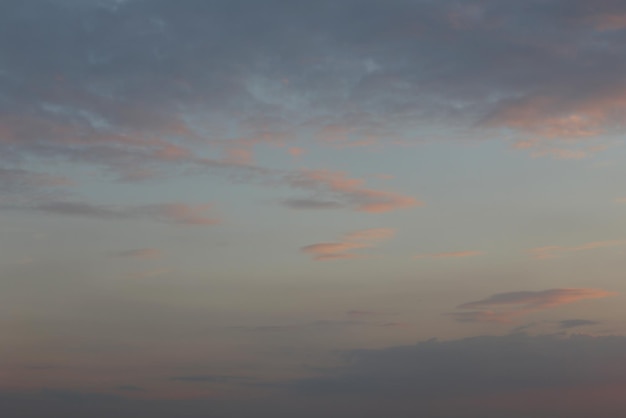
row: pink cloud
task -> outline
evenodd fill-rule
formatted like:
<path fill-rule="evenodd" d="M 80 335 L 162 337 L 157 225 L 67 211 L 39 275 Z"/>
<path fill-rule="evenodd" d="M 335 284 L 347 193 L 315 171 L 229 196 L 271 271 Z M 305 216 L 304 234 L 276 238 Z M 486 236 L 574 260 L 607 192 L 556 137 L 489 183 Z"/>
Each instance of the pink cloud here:
<path fill-rule="evenodd" d="M 563 289 L 552 289 L 541 291 L 526 291 L 503 293 L 493 295 L 485 299 L 460 305 L 458 308 L 463 309 L 486 309 L 496 307 L 521 307 L 525 309 L 539 309 L 550 308 L 582 300 L 604 298 L 615 295 L 615 293 L 610 292 L 600 289 L 578 288 L 565 288 Z"/>
<path fill-rule="evenodd" d="M 459 305 L 457 309 L 472 310 L 468 312 L 458 312 L 446 314 L 460 322 L 489 322 L 506 323 L 510 322 L 515 318 L 539 311 L 585 300 L 605 298 L 616 295 L 616 293 L 600 289 L 580 288 L 565 288 L 561 289 L 552 289 L 541 291 L 524 291 L 495 294 L 485 299 Z"/>
<path fill-rule="evenodd" d="M 375 243 L 390 239 L 395 233 L 394 229 L 382 228 L 375 228 L 352 232 L 347 234 L 338 242 L 330 242 L 308 245 L 301 248 L 302 252 L 312 255 L 314 260 L 319 261 L 339 259 L 349 259 L 353 258 L 364 257 L 364 255 L 351 252 L 352 250 L 373 247 Z"/>
<path fill-rule="evenodd" d="M 231 148 L 226 150 L 226 157 L 224 160 L 226 163 L 238 165 L 251 165 L 253 162 L 253 152 L 251 148 Z"/>
<path fill-rule="evenodd" d="M 560 141 L 561 146 L 554 146 L 554 140 L 548 140 L 537 138 L 522 140 L 518 141 L 513 144 L 513 149 L 522 149 L 531 151 L 531 156 L 535 158 L 548 156 L 556 159 L 567 160 L 577 160 L 587 158 L 599 152 L 605 151 L 610 146 L 606 144 L 601 144 L 590 146 L 577 146 L 575 142 L 569 141 L 568 142 Z"/>
<path fill-rule="evenodd" d="M 619 246 L 626 244 L 626 241 L 615 240 L 592 242 L 579 246 L 570 247 L 558 246 L 549 246 L 539 247 L 528 250 L 528 252 L 534 259 L 551 259 L 560 257 L 568 253 L 589 250 L 600 248 L 603 248 Z"/>
<path fill-rule="evenodd" d="M 626 104 L 623 97 L 618 96 L 612 97 L 602 97 L 575 102 L 565 102 L 560 98 L 546 95 L 542 96 L 530 96 L 506 103 L 493 113 L 485 124 L 493 126 L 503 126 L 537 134 L 543 138 L 573 138 L 597 136 L 603 132 L 603 124 L 611 110 L 611 106 Z"/>
<path fill-rule="evenodd" d="M 352 242 L 370 242 L 375 241 L 386 240 L 392 238 L 395 234 L 395 230 L 388 228 L 374 228 L 370 229 L 361 230 L 346 234 L 344 240 Z"/>
<path fill-rule="evenodd" d="M 531 95 L 518 99 L 505 102 L 484 121 L 485 126 L 509 128 L 522 135 L 532 135 L 531 139 L 521 139 L 514 144 L 514 149 L 531 149 L 533 158 L 547 156 L 559 159 L 582 159 L 607 149 L 608 145 L 604 144 L 585 146 L 579 144 L 593 140 L 598 140 L 600 136 L 619 126 L 626 110 L 626 86 L 615 86 L 615 88 L 599 90 L 589 95 L 569 95 L 553 92 L 553 94 Z"/>
<path fill-rule="evenodd" d="M 467 251 L 463 251 L 443 253 L 425 254 L 418 255 L 414 256 L 415 259 L 430 258 L 438 259 L 445 258 L 460 258 L 477 256 L 485 254 L 483 251 L 475 251 L 469 250 Z"/>
<path fill-rule="evenodd" d="M 593 16 L 590 20 L 595 28 L 601 31 L 607 31 L 618 30 L 626 28 L 626 14 L 598 14 L 600 15 Z"/>
<path fill-rule="evenodd" d="M 346 173 L 339 171 L 317 170 L 303 170 L 296 175 L 291 177 L 290 182 L 292 186 L 319 192 L 325 192 L 330 194 L 347 205 L 358 211 L 373 213 L 379 213 L 423 205 L 423 203 L 412 197 L 393 192 L 372 189 L 365 187 L 363 179 L 349 178 Z"/>
<path fill-rule="evenodd" d="M 209 217 L 205 214 L 212 208 L 212 204 L 190 205 L 178 203 L 173 203 L 171 204 L 166 204 L 155 207 L 154 206 L 155 212 L 158 216 L 175 223 L 190 225 L 212 225 L 220 222 L 217 218 Z"/>
<path fill-rule="evenodd" d="M 187 160 L 192 158 L 192 154 L 190 150 L 174 144 L 168 143 L 170 144 L 165 144 L 160 148 L 154 151 L 153 155 L 156 159 L 163 160 L 168 160 L 172 161 L 181 160 Z"/>
<path fill-rule="evenodd" d="M 290 147 L 288 150 L 288 152 L 291 156 L 295 157 L 299 157 L 303 155 L 306 151 L 304 148 L 296 147 Z"/>
<path fill-rule="evenodd" d="M 363 244 L 344 242 L 329 242 L 327 243 L 321 243 L 309 245 L 301 248 L 303 252 L 313 255 L 315 260 L 321 260 L 342 259 L 359 257 L 359 254 L 348 253 L 350 250 L 367 247 L 367 245 Z"/>

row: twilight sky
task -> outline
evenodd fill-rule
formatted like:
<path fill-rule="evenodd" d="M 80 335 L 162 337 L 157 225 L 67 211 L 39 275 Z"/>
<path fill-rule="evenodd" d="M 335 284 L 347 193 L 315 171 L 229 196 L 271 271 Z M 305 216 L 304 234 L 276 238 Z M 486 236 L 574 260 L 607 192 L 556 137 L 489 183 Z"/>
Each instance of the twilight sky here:
<path fill-rule="evenodd" d="M 520 418 L 612 418 L 626 414 L 626 146 L 626 0 L 0 0 L 0 406 L 12 418 L 327 417 Z"/>

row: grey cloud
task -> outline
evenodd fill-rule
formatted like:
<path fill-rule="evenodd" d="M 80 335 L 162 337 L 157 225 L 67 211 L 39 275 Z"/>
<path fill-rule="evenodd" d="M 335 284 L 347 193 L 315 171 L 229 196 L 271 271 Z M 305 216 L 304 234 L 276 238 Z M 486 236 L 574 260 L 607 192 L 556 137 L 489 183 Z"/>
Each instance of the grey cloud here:
<path fill-rule="evenodd" d="M 617 295 L 614 293 L 600 289 L 586 288 L 562 288 L 560 289 L 551 289 L 540 291 L 523 291 L 500 293 L 492 295 L 484 299 L 459 305 L 456 309 L 468 309 L 472 311 L 451 313 L 445 314 L 461 322 L 508 322 L 515 318 L 537 311 L 584 300 L 604 298 Z"/>
<path fill-rule="evenodd" d="M 311 199 L 288 199 L 284 201 L 284 205 L 290 208 L 295 209 L 334 209 L 341 208 L 343 205 L 339 202 L 323 200 Z"/>
<path fill-rule="evenodd" d="M 84 392 L 80 391 L 56 389 L 42 389 L 38 394 L 39 398 L 73 402 L 97 402 L 102 401 L 109 402 L 123 399 L 120 396 L 104 393 Z"/>
<path fill-rule="evenodd" d="M 292 389 L 298 393 L 314 395 L 351 395 L 387 397 L 411 397 L 422 399 L 502 394 L 531 389 L 551 388 L 592 387 L 597 385 L 626 383 L 626 367 L 622 367 L 620 359 L 626 346 L 626 338 L 617 336 L 605 337 L 549 335 L 530 336 L 523 333 L 505 336 L 479 337 L 448 341 L 431 340 L 412 346 L 393 347 L 380 350 L 359 350 L 346 353 L 347 364 L 333 375 L 299 380 L 292 384 Z"/>
<path fill-rule="evenodd" d="M 145 219 L 167 223 L 186 225 L 210 225 L 219 223 L 218 219 L 206 216 L 211 206 L 207 205 L 189 205 L 178 203 L 172 203 L 132 206 L 106 205 L 75 201 L 37 201 L 24 206 L 6 206 L 1 209 L 28 210 L 51 214 L 110 220 Z"/>
<path fill-rule="evenodd" d="M 4 168 L 0 167 L 0 191 L 4 193 L 16 193 L 37 192 L 39 193 L 72 186 L 73 182 L 65 176 L 60 176 L 14 168 Z"/>
<path fill-rule="evenodd" d="M 367 323 L 363 321 L 347 320 L 318 320 L 314 321 L 296 324 L 280 325 L 269 325 L 248 327 L 244 326 L 232 327 L 229 329 L 256 332 L 276 332 L 305 331 L 309 332 L 322 331 L 340 331 L 350 327 L 367 325 Z"/>
<path fill-rule="evenodd" d="M 568 329 L 577 327 L 584 326 L 598 325 L 601 322 L 588 320 L 580 319 L 568 319 L 570 320 L 565 320 L 559 321 L 559 324 L 560 328 Z"/>
<path fill-rule="evenodd" d="M 271 391 L 272 395 L 251 399 L 221 400 L 129 400 L 118 396 L 54 390 L 18 394 L 0 393 L 3 411 L 11 416 L 32 417 L 46 416 L 73 417 L 147 416 L 164 418 L 183 414 L 190 417 L 222 416 L 227 417 L 317 417 L 378 417 L 383 416 L 439 418 L 499 418 L 503 416 L 515 418 L 540 417 L 573 418 L 622 416 L 626 411 L 620 389 L 626 382 L 626 367 L 622 361 L 626 346 L 626 336 L 595 337 L 583 335 L 564 336 L 560 334 L 532 336 L 523 333 L 502 336 L 485 336 L 447 341 L 431 340 L 412 345 L 370 350 L 355 350 L 344 352 L 344 363 L 333 369 L 318 370 L 318 376 L 276 383 L 242 383 L 249 388 Z M 213 375 L 175 376 L 180 382 L 213 383 L 235 382 L 231 376 Z"/>
<path fill-rule="evenodd" d="M 126 258 L 149 259 L 155 259 L 163 257 L 163 253 L 161 250 L 154 248 L 140 248 L 136 249 L 114 252 L 110 255 L 114 257 Z"/>
<path fill-rule="evenodd" d="M 142 165 L 167 160 L 156 149 L 174 145 L 221 144 L 248 138 L 250 143 L 290 139 L 297 131 L 331 144 L 383 140 L 406 140 L 431 133 L 433 127 L 474 137 L 485 137 L 487 126 L 523 129 L 557 122 L 529 114 L 528 105 L 537 104 L 536 113 L 559 119 L 579 111 L 582 119 L 592 116 L 587 107 L 614 108 L 600 124 L 607 125 L 624 115 L 617 96 L 626 89 L 626 61 L 620 51 L 626 35 L 618 26 L 609 31 L 610 17 L 626 12 L 619 1 L 599 1 L 591 9 L 584 0 L 525 1 L 420 1 L 332 0 L 311 1 L 192 0 L 181 2 L 146 0 L 80 2 L 64 0 L 4 1 L 0 7 L 0 115 L 0 154 L 11 159 L 19 157 L 60 158 L 117 167 L 141 160 Z"/>
<path fill-rule="evenodd" d="M 192 375 L 188 376 L 181 376 L 173 377 L 168 380 L 175 381 L 197 383 L 214 383 L 218 384 L 241 383 L 245 383 L 253 381 L 253 379 L 239 376 L 215 375 Z"/>
<path fill-rule="evenodd" d="M 115 388 L 115 389 L 119 391 L 130 392 L 140 392 L 146 390 L 138 386 L 132 385 L 120 385 Z"/>

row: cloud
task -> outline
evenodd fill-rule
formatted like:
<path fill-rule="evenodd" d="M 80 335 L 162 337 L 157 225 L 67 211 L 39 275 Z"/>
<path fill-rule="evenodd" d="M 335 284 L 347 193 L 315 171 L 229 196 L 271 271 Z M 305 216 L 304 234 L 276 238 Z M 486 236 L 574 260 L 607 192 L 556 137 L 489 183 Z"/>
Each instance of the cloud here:
<path fill-rule="evenodd" d="M 521 306 L 531 308 L 547 308 L 570 303 L 586 299 L 604 298 L 615 294 L 613 293 L 598 289 L 572 288 L 570 289 L 553 289 L 534 292 L 530 291 L 512 292 L 495 294 L 485 299 L 479 301 L 466 303 L 459 306 L 462 309 L 479 309 L 492 307 L 509 306 Z"/>
<path fill-rule="evenodd" d="M 621 240 L 611 240 L 607 241 L 590 242 L 580 246 L 569 247 L 559 246 L 551 246 L 539 247 L 528 250 L 528 252 L 534 259 L 549 259 L 561 257 L 569 253 L 590 250 L 600 248 L 614 247 L 624 245 L 626 242 Z"/>
<path fill-rule="evenodd" d="M 62 187 L 73 186 L 75 183 L 65 176 L 58 176 L 21 169 L 10 169 L 0 167 L 0 190 L 5 193 L 16 192 L 21 193 L 33 189 L 48 189 Z"/>
<path fill-rule="evenodd" d="M 459 305 L 456 309 L 473 310 L 469 312 L 460 312 L 446 314 L 461 322 L 499 322 L 504 323 L 509 322 L 513 319 L 527 314 L 584 300 L 606 298 L 617 294 L 599 289 L 575 288 L 566 288 L 564 289 L 552 289 L 541 291 L 527 291 L 511 292 L 495 294 L 485 299 Z"/>
<path fill-rule="evenodd" d="M 447 313 L 445 315 L 452 318 L 461 323 L 472 323 L 476 322 L 489 323 L 502 323 L 500 324 L 508 323 L 516 317 L 522 314 L 519 312 L 496 312 L 488 310 L 480 310 L 482 311 L 460 312 Z"/>
<path fill-rule="evenodd" d="M 346 173 L 339 171 L 317 170 L 303 170 L 297 174 L 290 176 L 289 181 L 292 186 L 309 190 L 319 193 L 327 193 L 337 199 L 336 204 L 351 207 L 358 211 L 374 213 L 380 213 L 422 205 L 423 203 L 412 197 L 393 192 L 372 189 L 364 187 L 364 181 L 360 179 L 349 178 Z M 332 202 L 314 200 L 307 200 L 298 208 L 318 208 Z M 290 201 L 292 208 L 294 202 Z"/>
<path fill-rule="evenodd" d="M 213 225 L 219 223 L 219 219 L 207 216 L 206 212 L 210 210 L 212 206 L 208 204 L 190 205 L 179 203 L 172 203 L 134 206 L 110 205 L 100 205 L 77 201 L 45 201 L 34 203 L 25 207 L 4 207 L 10 209 L 28 210 L 58 215 L 115 220 L 138 219 L 147 219 L 160 222 L 183 225 Z"/>
<path fill-rule="evenodd" d="M 595 321 L 580 319 L 568 319 L 570 320 L 565 320 L 559 321 L 559 327 L 564 329 L 568 329 L 577 327 L 586 326 L 590 326 L 599 324 L 599 322 Z"/>
<path fill-rule="evenodd" d="M 350 311 L 346 311 L 346 315 L 352 316 L 363 317 L 372 317 L 381 316 L 398 315 L 394 313 L 381 312 L 377 311 L 365 310 L 348 310 Z"/>
<path fill-rule="evenodd" d="M 138 386 L 132 385 L 120 385 L 115 387 L 116 390 L 126 392 L 141 392 L 146 390 Z"/>
<path fill-rule="evenodd" d="M 140 249 L 136 249 L 117 252 L 112 254 L 113 256 L 117 257 L 126 258 L 149 259 L 157 259 L 163 257 L 163 253 L 161 250 L 154 248 L 142 248 Z"/>
<path fill-rule="evenodd" d="M 412 344 L 375 349 L 339 351 L 336 366 L 313 371 L 307 367 L 306 375 L 267 383 L 250 379 L 250 384 L 272 390 L 272 396 L 250 398 L 185 400 L 126 400 L 119 396 L 63 390 L 45 390 L 27 393 L 1 393 L 0 397 L 5 411 L 13 416 L 33 417 L 42 416 L 84 417 L 145 416 L 164 418 L 174 416 L 182 410 L 190 417 L 214 416 L 245 417 L 270 416 L 284 418 L 296 416 L 308 418 L 323 416 L 334 418 L 379 417 L 386 413 L 401 418 L 415 417 L 416 412 L 425 417 L 467 418 L 528 417 L 583 418 L 587 417 L 612 418 L 625 415 L 626 407 L 623 397 L 623 388 L 626 384 L 626 367 L 623 358 L 626 347 L 626 337 L 551 334 L 534 336 L 518 333 L 500 336 L 483 336 L 446 340 L 433 339 Z M 217 383 L 249 384 L 244 377 L 233 375 L 199 375 L 175 375 L 171 384 L 189 386 Z"/>
<path fill-rule="evenodd" d="M 247 377 L 226 375 L 191 375 L 187 376 L 180 376 L 172 377 L 168 380 L 173 381 L 196 383 L 214 383 L 218 384 L 241 383 L 245 383 L 253 381 L 253 379 Z"/>
<path fill-rule="evenodd" d="M 153 269 L 140 271 L 132 273 L 126 276 L 126 278 L 134 280 L 138 280 L 145 279 L 162 276 L 173 272 L 173 270 L 166 268 L 160 268 L 158 269 Z"/>
<path fill-rule="evenodd" d="M 301 248 L 304 253 L 311 254 L 314 260 L 319 261 L 356 258 L 365 256 L 362 254 L 351 252 L 353 250 L 373 247 L 375 243 L 389 239 L 393 237 L 395 233 L 394 229 L 384 228 L 369 229 L 361 230 L 346 234 L 339 242 L 330 242 L 307 245 Z"/>
<path fill-rule="evenodd" d="M 602 1 L 589 8 L 583 0 L 530 1 L 523 9 L 513 0 L 386 2 L 351 0 L 258 4 L 246 0 L 173 3 L 161 0 L 79 2 L 55 0 L 29 5 L 12 0 L 3 2 L 0 11 L 3 98 L 0 104 L 0 160 L 61 160 L 107 168 L 122 176 L 130 170 L 160 171 L 203 158 L 215 168 L 231 170 L 250 163 L 256 146 L 288 145 L 295 138 L 330 146 L 405 142 L 431 135 L 435 128 L 442 136 L 497 137 L 503 128 L 520 137 L 569 138 L 586 139 L 619 130 L 626 108 L 625 58 L 619 53 L 623 40 L 624 7 L 620 2 Z M 210 145 L 209 155 L 198 156 L 198 141 Z"/>
<path fill-rule="evenodd" d="M 288 149 L 288 153 L 292 156 L 295 157 L 299 157 L 305 154 L 306 152 L 307 151 L 303 148 L 299 147 L 291 147 Z"/>
<path fill-rule="evenodd" d="M 340 202 L 324 200 L 310 199 L 287 199 L 283 202 L 285 206 L 294 209 L 304 209 L 308 210 L 323 209 L 335 209 L 343 207 Z"/>
<path fill-rule="evenodd" d="M 486 254 L 482 251 L 467 250 L 469 251 L 462 251 L 445 253 L 423 254 L 418 255 L 414 256 L 415 259 L 430 258 L 438 259 L 443 258 L 457 258 L 472 257 L 481 255 Z"/>
<path fill-rule="evenodd" d="M 317 320 L 308 322 L 282 325 L 243 326 L 230 327 L 229 329 L 253 332 L 273 333 L 292 332 L 301 332 L 309 336 L 313 333 L 318 332 L 331 332 L 335 331 L 344 332 L 347 328 L 356 327 L 367 325 L 366 322 L 354 320 Z"/>
<path fill-rule="evenodd" d="M 485 336 L 445 341 L 432 340 L 410 345 L 371 350 L 346 351 L 344 364 L 321 376 L 294 380 L 288 387 L 295 394 L 340 399 L 344 396 L 360 401 L 390 402 L 401 411 L 427 405 L 425 416 L 468 417 L 525 416 L 588 416 L 588 412 L 578 415 L 570 397 L 564 396 L 568 390 L 577 389 L 594 397 L 591 405 L 602 404 L 602 396 L 593 396 L 593 390 L 611 387 L 619 388 L 626 384 L 626 368 L 621 360 L 626 346 L 626 338 L 621 336 L 596 337 L 581 335 L 564 336 L 560 334 L 531 336 L 519 333 L 502 336 Z M 496 405 L 487 401 L 514 395 L 521 396 L 534 412 L 517 415 L 522 410 L 515 404 Z M 546 404 L 559 404 L 558 413 L 547 414 Z M 438 415 L 435 411 L 444 405 L 450 407 L 447 414 Z M 625 406 L 619 403 L 621 411 Z"/>

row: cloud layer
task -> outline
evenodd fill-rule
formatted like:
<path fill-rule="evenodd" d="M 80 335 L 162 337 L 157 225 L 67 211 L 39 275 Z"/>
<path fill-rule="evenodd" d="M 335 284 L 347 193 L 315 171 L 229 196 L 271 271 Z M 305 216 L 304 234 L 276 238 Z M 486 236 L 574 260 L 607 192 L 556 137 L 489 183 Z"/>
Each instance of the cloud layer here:
<path fill-rule="evenodd" d="M 0 7 L 1 44 L 0 156 L 4 162 L 28 159 L 61 160 L 105 167 L 129 178 L 138 173 L 155 172 L 195 160 L 217 169 L 249 165 L 258 145 L 284 146 L 296 137 L 332 145 L 395 143 L 432 135 L 432 127 L 451 137 L 463 130 L 471 137 L 498 136 L 503 130 L 528 141 L 527 146 L 539 153 L 558 154 L 560 147 L 620 129 L 626 107 L 625 60 L 622 53 L 624 4 L 603 0 L 589 8 L 584 0 L 527 1 L 522 7 L 515 1 L 388 1 L 332 0 L 258 3 L 244 0 L 208 2 L 197 0 L 176 4 L 163 0 L 98 1 L 87 4 L 63 0 L 25 2 L 7 0 Z M 543 140 L 555 142 L 543 150 Z M 361 204 L 375 211 L 382 206 Z"/>

